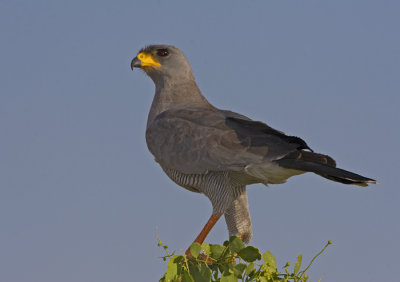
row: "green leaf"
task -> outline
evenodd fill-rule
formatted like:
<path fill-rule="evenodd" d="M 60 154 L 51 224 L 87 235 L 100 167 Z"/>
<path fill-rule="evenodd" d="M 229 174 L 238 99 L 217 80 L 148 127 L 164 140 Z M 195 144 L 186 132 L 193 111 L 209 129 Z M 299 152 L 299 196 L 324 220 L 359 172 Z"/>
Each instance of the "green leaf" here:
<path fill-rule="evenodd" d="M 258 249 L 252 246 L 247 246 L 238 252 L 238 254 L 241 258 L 247 262 L 253 262 L 257 260 L 261 259 L 261 255 Z"/>
<path fill-rule="evenodd" d="M 182 282 L 195 282 L 193 278 L 190 274 L 186 269 L 184 269 L 182 275 Z"/>
<path fill-rule="evenodd" d="M 195 242 L 190 246 L 190 254 L 194 257 L 192 258 L 197 258 L 199 256 L 201 249 L 201 245 L 199 243 Z"/>
<path fill-rule="evenodd" d="M 252 263 L 248 264 L 248 265 L 246 269 L 245 275 L 249 275 L 254 271 L 256 270 L 254 264 L 255 263 Z"/>
<path fill-rule="evenodd" d="M 237 276 L 236 278 L 234 274 L 231 273 L 227 275 L 223 275 L 220 280 L 222 282 L 238 282 Z"/>
<path fill-rule="evenodd" d="M 222 263 L 217 264 L 220 272 L 222 276 L 223 274 L 228 275 L 234 271 L 231 271 L 230 267 L 227 263 L 226 261 Z"/>
<path fill-rule="evenodd" d="M 220 245 L 214 244 L 216 245 L 210 245 L 210 247 L 211 257 L 215 259 L 219 259 L 223 253 L 225 249 L 226 248 Z"/>
<path fill-rule="evenodd" d="M 165 281 L 167 282 L 174 281 L 174 278 L 175 280 L 178 273 L 178 263 L 175 262 L 175 258 L 178 256 L 175 256 L 171 258 L 170 259 L 167 265 L 167 270 L 165 276 Z"/>
<path fill-rule="evenodd" d="M 302 260 L 302 254 L 300 253 L 297 258 L 297 261 L 294 267 L 294 274 L 298 274 L 297 273 L 299 270 L 301 266 Z"/>
<path fill-rule="evenodd" d="M 184 260 L 184 256 L 182 255 L 176 255 L 174 256 L 170 259 L 174 261 L 174 263 L 179 264 Z"/>
<path fill-rule="evenodd" d="M 276 260 L 274 256 L 270 251 L 265 251 L 267 252 L 263 253 L 262 257 L 265 263 L 275 271 L 277 268 L 276 264 L 277 266 Z"/>
<path fill-rule="evenodd" d="M 209 267 L 206 264 L 202 263 L 196 263 L 198 264 L 193 264 L 189 266 L 189 268 L 190 274 L 191 274 L 194 281 L 202 281 L 207 282 L 211 281 L 211 271 Z"/>
<path fill-rule="evenodd" d="M 244 272 L 246 268 L 246 264 L 242 263 L 235 265 L 233 268 L 234 273 L 236 277 L 240 278 L 242 277 L 242 273 Z"/>
<path fill-rule="evenodd" d="M 208 255 L 210 255 L 211 251 L 210 253 L 210 245 L 206 243 L 202 243 L 201 246 L 201 250 Z"/>
<path fill-rule="evenodd" d="M 243 241 L 239 238 L 241 237 L 236 236 L 232 236 L 230 239 L 230 246 L 232 251 L 234 252 L 238 252 L 244 248 L 245 247 Z"/>

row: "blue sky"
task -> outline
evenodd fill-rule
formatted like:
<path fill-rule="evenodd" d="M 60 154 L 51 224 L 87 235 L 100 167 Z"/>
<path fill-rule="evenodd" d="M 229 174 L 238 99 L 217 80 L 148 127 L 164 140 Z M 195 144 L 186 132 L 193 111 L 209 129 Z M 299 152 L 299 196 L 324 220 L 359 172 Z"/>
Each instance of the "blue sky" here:
<path fill-rule="evenodd" d="M 144 137 L 147 115 L 154 91 L 153 83 L 139 71 L 130 71 L 130 61 L 142 46 L 154 43 L 174 44 L 186 53 L 203 94 L 217 107 L 234 110 L 290 134 L 302 137 L 315 151 L 331 155 L 341 167 L 378 180 L 382 184 L 363 188 L 341 185 L 311 174 L 296 176 L 283 185 L 249 186 L 249 201 L 254 229 L 253 245 L 274 253 L 280 265 L 295 259 L 300 251 L 308 262 L 329 239 L 334 243 L 316 262 L 309 273 L 314 282 L 324 275 L 323 281 L 386 281 L 398 276 L 398 258 L 400 244 L 398 168 L 400 133 L 399 129 L 400 57 L 399 16 L 400 4 L 396 1 L 204 1 L 16 1 L 2 0 L 0 4 L 0 22 L 1 40 L 0 67 L 0 281 L 17 282 L 53 281 L 158 281 L 167 266 L 158 256 L 164 254 L 156 245 L 155 228 L 162 240 L 173 250 L 187 248 L 211 214 L 211 205 L 205 197 L 180 188 L 165 176 L 147 149 Z M 225 222 L 221 220 L 205 241 L 221 244 L 227 237 Z"/>

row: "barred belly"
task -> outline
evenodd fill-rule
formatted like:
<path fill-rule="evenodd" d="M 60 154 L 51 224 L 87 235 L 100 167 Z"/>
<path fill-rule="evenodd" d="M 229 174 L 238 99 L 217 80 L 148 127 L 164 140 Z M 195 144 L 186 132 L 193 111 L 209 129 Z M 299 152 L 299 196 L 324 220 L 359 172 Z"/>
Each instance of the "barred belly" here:
<path fill-rule="evenodd" d="M 242 194 L 245 189 L 246 184 L 240 181 L 240 178 L 235 177 L 231 172 L 208 172 L 204 174 L 185 174 L 175 170 L 162 168 L 166 174 L 178 185 L 190 191 L 205 194 L 211 201 L 215 212 L 224 212 L 239 195 Z"/>

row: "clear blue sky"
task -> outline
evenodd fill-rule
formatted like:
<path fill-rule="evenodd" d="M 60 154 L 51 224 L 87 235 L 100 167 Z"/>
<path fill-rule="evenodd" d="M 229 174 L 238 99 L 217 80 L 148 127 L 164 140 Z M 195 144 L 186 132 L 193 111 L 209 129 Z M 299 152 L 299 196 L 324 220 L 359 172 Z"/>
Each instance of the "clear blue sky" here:
<path fill-rule="evenodd" d="M 341 185 L 311 174 L 291 178 L 286 184 L 271 186 L 254 185 L 249 187 L 249 199 L 254 229 L 253 243 L 263 251 L 270 250 L 276 255 L 279 264 L 294 260 L 300 251 L 307 262 L 330 239 L 334 243 L 310 270 L 311 279 L 316 282 L 322 274 L 325 282 L 350 281 L 386 281 L 397 279 L 400 248 L 399 203 L 399 176 L 400 108 L 400 5 L 398 1 L 210 1 L 206 3 L 182 1 L 21 1 L 1 0 L 0 8 L 0 282 L 47 282 L 158 281 L 167 265 L 158 257 L 164 253 L 156 245 L 155 229 L 170 249 L 186 249 L 211 213 L 211 205 L 205 197 L 182 189 L 167 178 L 148 152 L 144 137 L 147 115 L 154 92 L 153 83 L 139 71 L 130 71 L 130 62 L 140 48 L 147 44 L 164 43 L 176 45 L 186 53 L 203 94 L 216 106 L 236 111 L 290 134 L 302 137 L 315 151 L 332 155 L 341 167 L 378 180 L 383 184 L 363 188 Z M 210 243 L 222 243 L 227 237 L 225 223 L 222 219 L 206 240 Z"/>

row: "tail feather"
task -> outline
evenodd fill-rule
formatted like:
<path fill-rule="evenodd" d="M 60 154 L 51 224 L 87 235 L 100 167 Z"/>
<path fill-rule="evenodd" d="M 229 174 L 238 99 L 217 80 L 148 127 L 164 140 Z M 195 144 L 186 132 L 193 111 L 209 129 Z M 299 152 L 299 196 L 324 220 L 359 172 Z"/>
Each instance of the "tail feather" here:
<path fill-rule="evenodd" d="M 331 157 L 324 155 L 310 152 L 298 151 L 296 152 L 276 161 L 280 166 L 285 168 L 298 170 L 302 171 L 313 172 L 327 179 L 346 184 L 351 184 L 361 186 L 368 186 L 368 183 L 378 184 L 376 180 L 365 177 L 352 172 L 341 169 L 336 167 L 335 161 Z"/>

